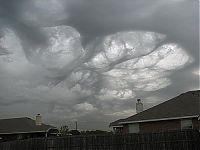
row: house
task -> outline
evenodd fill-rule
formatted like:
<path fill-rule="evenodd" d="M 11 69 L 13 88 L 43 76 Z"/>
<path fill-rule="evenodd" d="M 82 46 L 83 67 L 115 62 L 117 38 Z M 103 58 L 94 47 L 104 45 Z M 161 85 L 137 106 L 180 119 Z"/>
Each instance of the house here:
<path fill-rule="evenodd" d="M 195 129 L 200 130 L 200 90 L 196 90 L 198 91 L 190 91 L 182 94 L 176 97 L 162 103 L 146 110 L 142 112 L 143 106 L 143 105 L 139 99 L 137 103 L 136 108 L 137 114 L 134 115 L 127 118 L 118 120 L 111 123 L 110 122 L 110 127 L 112 127 L 115 133 L 141 133 L 156 132 L 160 132 L 174 130 Z"/>
<path fill-rule="evenodd" d="M 54 136 L 58 134 L 59 132 L 59 130 L 57 128 L 50 125 L 43 124 L 42 122 L 42 118 L 40 114 L 39 113 L 36 117 L 36 120 L 31 119 L 27 117 L 19 118 L 1 119 L 0 120 L 0 141 L 7 141 L 21 139 L 33 138 L 42 137 Z"/>

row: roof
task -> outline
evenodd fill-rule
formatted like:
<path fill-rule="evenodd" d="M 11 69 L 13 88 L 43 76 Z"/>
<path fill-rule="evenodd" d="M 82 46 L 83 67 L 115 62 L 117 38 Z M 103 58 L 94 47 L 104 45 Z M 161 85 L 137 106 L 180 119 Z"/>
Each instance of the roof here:
<path fill-rule="evenodd" d="M 124 119 L 120 119 L 118 120 L 117 120 L 109 124 L 111 125 L 108 126 L 116 127 L 120 127 L 120 124 L 119 123 L 124 121 Z"/>
<path fill-rule="evenodd" d="M 138 122 L 144 122 L 153 121 L 162 120 L 182 118 L 198 117 L 200 114 L 200 90 L 196 90 L 198 91 L 190 91 L 182 94 L 176 97 L 162 103 L 146 110 L 144 111 L 129 117 L 117 122 L 119 125 L 122 124 Z M 116 125 L 116 121 L 112 123 L 111 122 L 110 126 Z"/>
<path fill-rule="evenodd" d="M 49 125 L 43 124 L 39 126 L 38 127 L 35 123 L 35 120 L 31 119 L 27 117 L 22 117 L 24 118 L 16 118 L 4 119 L 0 119 L 0 134 L 6 134 L 21 133 L 25 133 L 42 132 L 47 132 L 48 130 L 53 128 L 54 129 L 55 127 Z"/>

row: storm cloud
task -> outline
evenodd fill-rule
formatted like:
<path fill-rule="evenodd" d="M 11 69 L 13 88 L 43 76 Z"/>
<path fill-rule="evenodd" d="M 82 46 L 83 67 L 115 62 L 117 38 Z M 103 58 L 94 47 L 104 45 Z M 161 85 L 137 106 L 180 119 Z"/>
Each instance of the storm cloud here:
<path fill-rule="evenodd" d="M 78 120 L 80 129 L 107 129 L 110 122 L 116 119 L 127 117 L 135 113 L 135 101 L 138 97 L 142 99 L 146 108 L 153 106 L 186 91 L 199 89 L 199 0 L 126 0 L 122 1 L 118 0 L 20 0 L 0 0 L 0 118 L 25 116 L 34 117 L 35 114 L 41 113 L 46 122 L 58 126 L 66 124 L 72 127 L 75 120 Z"/>

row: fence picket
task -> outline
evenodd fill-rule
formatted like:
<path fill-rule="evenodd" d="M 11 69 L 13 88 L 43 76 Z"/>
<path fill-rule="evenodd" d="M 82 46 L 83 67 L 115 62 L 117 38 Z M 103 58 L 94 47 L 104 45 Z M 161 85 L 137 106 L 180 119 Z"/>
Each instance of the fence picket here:
<path fill-rule="evenodd" d="M 200 135 L 199 131 L 193 130 L 186 131 L 181 131 L 167 132 L 159 133 L 139 134 L 117 135 L 107 135 L 101 136 L 103 135 L 83 136 L 68 136 L 64 137 L 44 138 L 30 139 L 14 141 L 0 143 L 0 150 L 170 150 L 174 149 L 189 150 L 200 150 Z"/>

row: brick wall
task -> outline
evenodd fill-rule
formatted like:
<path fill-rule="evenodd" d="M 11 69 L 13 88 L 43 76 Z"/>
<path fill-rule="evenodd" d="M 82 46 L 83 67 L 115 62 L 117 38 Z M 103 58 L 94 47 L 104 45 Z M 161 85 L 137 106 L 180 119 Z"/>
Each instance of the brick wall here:
<path fill-rule="evenodd" d="M 161 121 L 149 122 L 139 123 L 139 125 L 140 133 L 144 133 L 157 132 L 170 131 L 177 130 L 181 130 L 181 120 L 179 119 L 175 120 L 169 120 Z M 200 120 L 196 119 L 198 118 L 193 118 L 192 121 L 193 125 L 193 129 L 200 129 Z M 125 126 L 124 124 L 123 130 L 123 134 L 127 134 L 129 130 L 128 129 L 128 124 L 126 124 Z"/>
<path fill-rule="evenodd" d="M 169 131 L 172 130 L 180 130 L 181 128 L 181 124 L 180 120 L 167 120 L 165 121 L 160 121 L 152 122 L 148 122 L 140 123 L 140 133 L 153 132 Z"/>
<path fill-rule="evenodd" d="M 123 127 L 123 132 L 121 133 L 125 134 L 128 134 L 129 130 L 128 129 L 128 124 L 125 124 Z"/>
<path fill-rule="evenodd" d="M 200 120 L 199 120 L 196 118 L 195 118 L 192 120 L 193 124 L 193 129 L 200 129 Z"/>

